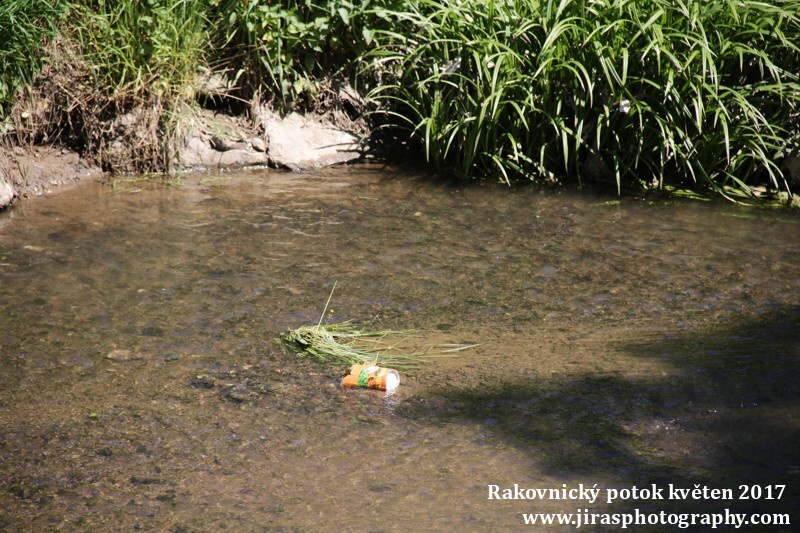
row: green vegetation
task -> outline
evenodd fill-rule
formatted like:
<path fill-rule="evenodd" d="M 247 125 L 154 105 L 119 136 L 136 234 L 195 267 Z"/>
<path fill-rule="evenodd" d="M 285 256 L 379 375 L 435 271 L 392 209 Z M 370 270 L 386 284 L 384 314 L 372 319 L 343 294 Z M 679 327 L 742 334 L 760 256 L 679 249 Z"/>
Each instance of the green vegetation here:
<path fill-rule="evenodd" d="M 129 2 L 118 0 L 84 0 L 73 7 L 75 23 L 69 34 L 78 49 L 87 80 L 83 90 L 72 95 L 72 116 L 68 121 L 80 127 L 79 137 L 86 151 L 95 154 L 107 166 L 115 166 L 106 161 L 110 143 L 122 136 L 128 147 L 124 157 L 117 156 L 116 166 L 141 172 L 168 170 L 181 142 L 181 119 L 192 100 L 192 90 L 196 77 L 205 64 L 208 38 L 205 0 L 149 0 L 145 2 Z M 122 134 L 113 119 L 127 113 L 130 123 Z"/>
<path fill-rule="evenodd" d="M 207 3 L 203 0 L 150 0 L 146 2 L 132 2 L 107 0 L 85 0 L 75 6 L 77 24 L 73 33 L 97 86 L 106 88 L 120 98 L 131 100 L 152 95 L 168 98 L 186 92 L 204 61 L 203 52 L 208 41 L 205 16 Z"/>
<path fill-rule="evenodd" d="M 374 364 L 397 369 L 413 369 L 435 358 L 455 356 L 457 352 L 477 346 L 472 344 L 447 344 L 429 345 L 419 350 L 409 351 L 404 349 L 404 341 L 414 332 L 389 330 L 371 330 L 358 327 L 349 322 L 320 324 L 312 326 L 303 326 L 289 331 L 282 336 L 283 341 L 302 355 L 307 354 L 321 361 L 326 361 L 345 365 L 362 364 Z"/>
<path fill-rule="evenodd" d="M 334 0 L 324 2 L 285 0 L 274 2 L 258 1 L 220 0 L 209 14 L 214 23 L 214 33 L 217 37 L 216 43 L 221 52 L 217 66 L 230 71 L 236 80 L 243 80 L 250 91 L 263 91 L 284 108 L 293 108 L 301 103 L 312 107 L 332 78 L 338 76 L 355 83 L 358 79 L 357 73 L 363 74 L 364 55 L 374 47 L 376 32 L 386 32 L 394 25 L 396 10 L 406 2 L 387 0 L 358 1 Z"/>
<path fill-rule="evenodd" d="M 401 347 L 402 339 L 387 343 L 387 339 L 403 336 L 407 337 L 413 332 L 405 331 L 383 330 L 379 331 L 360 328 L 349 322 L 335 323 L 323 322 L 327 313 L 328 319 L 333 315 L 333 309 L 328 309 L 336 287 L 335 281 L 317 325 L 300 327 L 289 331 L 282 336 L 282 340 L 302 355 L 307 354 L 319 360 L 348 365 L 359 364 L 380 365 L 397 369 L 413 369 L 435 357 L 452 356 L 457 352 L 477 346 L 472 344 L 429 345 L 424 350 L 407 352 Z"/>
<path fill-rule="evenodd" d="M 131 154 L 141 170 L 165 170 L 178 143 L 179 118 L 186 105 L 194 105 L 200 77 L 210 72 L 224 75 L 234 90 L 225 97 L 239 101 L 266 100 L 281 110 L 318 108 L 335 96 L 332 84 L 345 81 L 365 95 L 373 126 L 411 140 L 428 161 L 441 170 L 465 176 L 513 181 L 541 180 L 613 183 L 619 189 L 673 185 L 733 196 L 751 196 L 756 184 L 790 193 L 792 185 L 782 164 L 785 157 L 800 153 L 800 0 L 778 0 L 768 3 L 746 0 L 373 0 L 369 1 L 259 0 L 73 0 L 21 2 L 12 0 L 0 6 L 0 120 L 16 124 L 13 103 L 21 101 L 21 90 L 31 85 L 58 27 L 72 56 L 65 64 L 78 65 L 87 80 L 60 105 L 66 109 L 59 124 L 86 139 L 86 151 L 100 151 L 110 130 L 109 117 L 140 108 L 154 111 L 137 114 L 141 133 Z"/>
<path fill-rule="evenodd" d="M 0 119 L 6 114 L 6 109 L 19 95 L 30 87 L 41 66 L 43 46 L 58 33 L 57 27 L 65 14 L 68 6 L 67 0 L 6 0 L 0 6 Z"/>
<path fill-rule="evenodd" d="M 349 323 L 302 326 L 288 332 L 281 337 L 286 343 L 300 354 L 308 354 L 320 361 L 327 361 L 345 365 L 362 364 L 376 364 L 397 369 L 415 368 L 434 354 L 429 351 L 406 353 L 401 352 L 394 344 L 386 341 L 387 337 L 395 336 L 405 332 L 387 331 L 370 331 L 361 329 Z"/>
<path fill-rule="evenodd" d="M 386 101 L 399 120 L 405 121 L 424 146 L 426 157 L 441 168 L 455 168 L 467 175 L 495 175 L 507 181 L 522 178 L 576 176 L 611 177 L 620 189 L 624 183 L 669 179 L 695 183 L 723 193 L 734 191 L 749 193 L 749 183 L 768 181 L 773 187 L 789 189 L 778 162 L 799 145 L 797 115 L 800 110 L 800 1 L 784 0 L 769 4 L 755 1 L 605 0 L 542 1 L 528 0 L 450 2 L 431 0 L 410 4 L 419 32 L 395 41 L 376 52 L 400 74 L 394 82 L 378 88 L 373 95 Z"/>

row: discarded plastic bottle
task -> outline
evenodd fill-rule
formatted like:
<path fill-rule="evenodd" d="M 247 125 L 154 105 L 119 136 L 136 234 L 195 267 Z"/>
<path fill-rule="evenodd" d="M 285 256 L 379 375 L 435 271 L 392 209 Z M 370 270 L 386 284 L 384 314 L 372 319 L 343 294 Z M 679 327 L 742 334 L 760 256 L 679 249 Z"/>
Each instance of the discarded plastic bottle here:
<path fill-rule="evenodd" d="M 367 388 L 390 391 L 395 389 L 399 386 L 400 380 L 399 374 L 396 370 L 387 368 L 380 367 L 376 365 L 356 365 L 351 366 L 350 374 L 342 378 L 341 387 L 354 387 Z"/>

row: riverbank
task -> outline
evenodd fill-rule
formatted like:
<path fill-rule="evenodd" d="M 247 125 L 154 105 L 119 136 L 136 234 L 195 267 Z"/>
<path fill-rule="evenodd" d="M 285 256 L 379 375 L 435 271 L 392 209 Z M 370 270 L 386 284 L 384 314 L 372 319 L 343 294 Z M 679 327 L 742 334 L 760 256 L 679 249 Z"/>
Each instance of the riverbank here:
<path fill-rule="evenodd" d="M 800 42 L 800 0 L 785 0 L 768 6 L 758 3 L 642 1 L 482 2 L 379 0 L 356 4 L 341 0 L 316 5 L 286 0 L 267 4 L 257 1 L 157 0 L 143 4 L 93 0 L 15 1 L 0 6 L 0 141 L 7 147 L 54 146 L 71 149 L 108 173 L 170 173 L 188 168 L 268 164 L 281 165 L 274 142 L 296 146 L 295 136 L 269 131 L 270 124 L 302 126 L 309 116 L 321 117 L 326 128 L 347 132 L 327 141 L 346 152 L 362 150 L 366 138 L 374 148 L 396 143 L 409 147 L 436 170 L 470 179 L 615 187 L 618 192 L 677 188 L 739 200 L 766 196 L 790 200 L 800 184 Z M 0 196 L 19 195 L 8 186 L 26 181 L 20 174 L 5 177 Z"/>
<path fill-rule="evenodd" d="M 300 171 L 349 162 L 368 157 L 369 146 L 364 124 L 354 120 L 345 129 L 331 117 L 293 113 L 281 117 L 268 106 L 263 106 L 254 120 L 239 116 L 221 115 L 205 110 L 194 110 L 185 122 L 189 130 L 169 167 L 171 173 L 226 171 L 256 167 L 269 167 Z M 87 179 L 101 179 L 110 175 L 95 161 L 64 145 L 54 144 L 46 146 L 38 145 L 0 147 L 0 209 L 10 206 L 18 200 L 52 193 Z M 126 159 L 132 137 L 123 133 L 112 143 L 106 156 L 117 174 L 135 172 Z M 135 115 L 118 119 L 122 123 L 135 121 Z"/>

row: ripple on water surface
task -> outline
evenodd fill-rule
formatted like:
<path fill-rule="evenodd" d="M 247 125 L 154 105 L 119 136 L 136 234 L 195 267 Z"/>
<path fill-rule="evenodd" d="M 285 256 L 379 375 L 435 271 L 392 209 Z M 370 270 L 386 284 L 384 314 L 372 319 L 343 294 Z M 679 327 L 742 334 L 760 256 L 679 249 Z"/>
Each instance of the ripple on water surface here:
<path fill-rule="evenodd" d="M 605 503 L 487 500 L 487 485 L 557 488 L 584 483 L 620 487 L 655 483 L 736 488 L 741 483 L 795 485 L 800 468 L 798 453 L 800 233 L 795 214 L 686 202 L 609 201 L 598 194 L 445 182 L 370 164 L 297 174 L 272 171 L 183 179 L 179 187 L 147 186 L 135 194 L 92 184 L 0 214 L 0 526 L 12 530 L 222 530 L 376 530 L 524 530 L 519 513 L 625 509 L 721 511 L 720 502 L 655 502 Z M 417 328 L 416 342 L 480 342 L 479 347 L 407 375 L 394 395 L 337 388 L 343 368 L 299 358 L 274 339 L 287 328 L 317 321 L 335 280 L 332 317 L 394 329 Z M 796 489 L 779 501 L 729 502 L 723 507 L 786 513 L 798 507 Z"/>

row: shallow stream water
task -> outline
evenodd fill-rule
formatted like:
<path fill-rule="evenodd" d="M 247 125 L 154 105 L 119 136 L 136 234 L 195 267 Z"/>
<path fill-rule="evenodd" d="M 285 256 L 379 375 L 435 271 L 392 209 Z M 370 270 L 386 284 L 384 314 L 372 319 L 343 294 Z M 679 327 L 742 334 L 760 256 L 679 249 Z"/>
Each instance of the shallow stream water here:
<path fill-rule="evenodd" d="M 521 512 L 700 512 L 787 513 L 796 525 L 800 506 L 800 219 L 795 214 L 708 203 L 623 200 L 591 193 L 444 182 L 425 176 L 370 164 L 304 173 L 267 171 L 184 178 L 178 186 L 132 182 L 116 188 L 94 183 L 0 213 L 0 529 L 11 531 L 566 531 L 569 527 L 524 526 Z M 414 343 L 481 343 L 478 347 L 404 375 L 395 393 L 338 388 L 344 368 L 298 357 L 275 339 L 288 328 L 317 323 L 335 281 L 329 321 L 351 320 L 382 329 L 415 329 Z M 734 501 L 689 500 L 489 500 L 489 486 L 529 488 L 694 486 L 734 489 Z M 787 486 L 781 498 L 739 500 L 740 485 Z M 793 524 L 768 531 L 793 531 Z"/>

